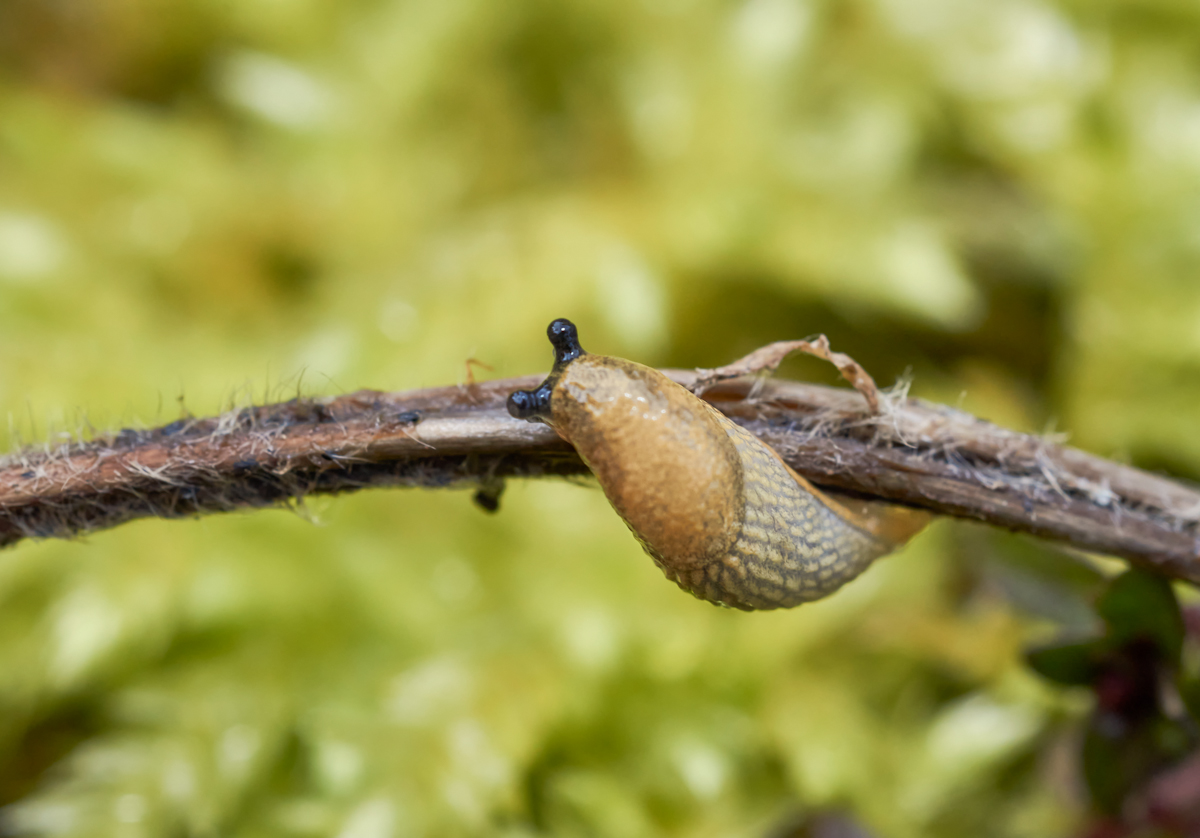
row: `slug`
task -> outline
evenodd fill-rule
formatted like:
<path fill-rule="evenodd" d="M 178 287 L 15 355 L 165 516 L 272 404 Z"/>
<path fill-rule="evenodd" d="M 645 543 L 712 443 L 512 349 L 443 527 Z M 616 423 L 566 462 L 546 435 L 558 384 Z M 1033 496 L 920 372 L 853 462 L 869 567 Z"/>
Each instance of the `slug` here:
<path fill-rule="evenodd" d="M 656 370 L 624 359 L 588 354 L 580 346 L 575 326 L 567 319 L 556 319 L 547 330 L 556 357 L 552 372 L 536 390 L 518 390 L 509 395 L 506 408 L 513 417 L 547 424 L 574 447 L 596 477 L 607 498 L 658 567 L 684 590 L 712 603 L 747 610 L 786 608 L 827 596 L 864 571 L 873 560 L 896 549 L 926 524 L 927 514 L 881 503 L 859 502 L 854 510 L 822 493 L 787 466 L 773 450 L 704 401 Z"/>

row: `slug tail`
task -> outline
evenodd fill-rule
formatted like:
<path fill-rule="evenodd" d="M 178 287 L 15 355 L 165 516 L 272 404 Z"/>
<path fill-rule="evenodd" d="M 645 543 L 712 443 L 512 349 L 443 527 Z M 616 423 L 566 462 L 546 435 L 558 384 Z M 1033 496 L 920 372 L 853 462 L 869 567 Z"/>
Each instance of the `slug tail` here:
<path fill-rule="evenodd" d="M 869 533 L 894 549 L 898 549 L 926 527 L 933 519 L 932 514 L 923 510 L 883 502 L 840 496 L 836 499 L 815 489 L 816 493 L 823 501 L 853 524 Z"/>
<path fill-rule="evenodd" d="M 808 492 L 849 524 L 867 533 L 888 547 L 888 552 L 898 549 L 926 527 L 933 519 L 932 514 L 923 510 L 888 503 L 840 495 L 836 498 L 821 490 L 799 475 L 779 457 L 778 453 L 768 447 L 792 477 Z"/>

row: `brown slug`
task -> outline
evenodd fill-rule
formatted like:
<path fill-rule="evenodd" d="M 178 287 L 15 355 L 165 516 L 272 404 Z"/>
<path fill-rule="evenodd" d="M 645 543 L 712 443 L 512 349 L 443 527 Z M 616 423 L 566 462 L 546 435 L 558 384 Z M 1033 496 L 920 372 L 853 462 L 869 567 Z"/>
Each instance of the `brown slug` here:
<path fill-rule="evenodd" d="M 897 548 L 929 520 L 925 513 L 875 502 L 858 502 L 854 511 L 825 495 L 789 468 L 772 449 L 695 395 L 656 370 L 625 359 L 587 354 L 580 346 L 575 326 L 567 319 L 552 321 L 547 331 L 556 355 L 552 373 L 536 390 L 515 390 L 506 403 L 513 417 L 547 423 L 572 445 L 596 476 L 609 501 L 665 575 L 700 599 L 745 610 L 785 608 L 826 596 L 863 572 L 874 559 Z"/>

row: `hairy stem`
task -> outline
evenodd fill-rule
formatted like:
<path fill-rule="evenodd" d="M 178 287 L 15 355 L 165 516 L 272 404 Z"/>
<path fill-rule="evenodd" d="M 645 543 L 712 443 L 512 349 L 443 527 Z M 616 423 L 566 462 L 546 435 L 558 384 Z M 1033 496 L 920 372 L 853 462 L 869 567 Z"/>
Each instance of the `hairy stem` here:
<path fill-rule="evenodd" d="M 50 450 L 17 452 L 0 463 L 0 546 L 28 537 L 70 537 L 147 516 L 175 517 L 274 505 L 307 496 L 389 486 L 442 487 L 474 485 L 480 505 L 493 509 L 505 478 L 582 475 L 588 469 L 552 429 L 512 419 L 503 408 L 508 392 L 537 386 L 540 375 L 454 387 L 403 392 L 361 391 L 336 398 L 299 400 L 235 411 L 214 418 L 181 420 L 158 429 L 123 432 Z M 788 381 L 741 378 L 712 384 L 689 371 L 664 371 L 686 387 L 701 384 L 704 398 L 775 448 L 796 471 L 820 486 L 920 507 L 1065 542 L 1080 548 L 1120 556 L 1177 578 L 1200 582 L 1200 490 L 1033 436 L 1008 431 L 948 407 L 883 394 L 882 409 L 873 412 L 858 392 Z"/>

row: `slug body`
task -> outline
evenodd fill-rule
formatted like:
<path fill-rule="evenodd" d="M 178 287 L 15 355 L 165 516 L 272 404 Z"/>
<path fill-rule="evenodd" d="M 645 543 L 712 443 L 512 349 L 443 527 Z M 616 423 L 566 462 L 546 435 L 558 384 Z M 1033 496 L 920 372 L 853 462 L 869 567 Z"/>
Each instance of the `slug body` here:
<path fill-rule="evenodd" d="M 513 392 L 507 406 L 514 417 L 547 423 L 572 444 L 594 473 L 610 502 L 666 576 L 694 595 L 708 601 L 747 610 L 788 607 L 825 597 L 861 573 L 876 558 L 889 552 L 924 524 L 924 515 L 878 504 L 885 520 L 851 511 L 828 497 L 793 472 L 774 451 L 698 397 L 653 369 L 627 360 L 585 353 L 579 346 L 575 328 L 568 320 L 555 320 L 548 332 L 557 357 L 552 373 L 537 390 Z"/>

